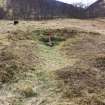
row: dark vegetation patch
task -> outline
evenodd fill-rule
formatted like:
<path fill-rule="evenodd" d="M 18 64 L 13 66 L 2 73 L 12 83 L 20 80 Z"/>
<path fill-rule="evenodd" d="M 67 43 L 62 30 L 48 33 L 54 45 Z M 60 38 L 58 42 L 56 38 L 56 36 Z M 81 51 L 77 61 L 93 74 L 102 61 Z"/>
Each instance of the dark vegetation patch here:
<path fill-rule="evenodd" d="M 82 35 L 85 34 L 99 35 L 99 33 L 95 32 L 89 32 L 78 29 L 73 29 L 75 28 L 71 29 L 67 29 L 63 28 L 64 29 L 52 29 L 40 30 L 36 30 L 32 32 L 33 37 L 37 36 L 39 39 L 39 41 L 43 42 L 45 45 L 48 45 L 49 40 L 49 36 L 51 36 L 52 43 L 55 45 L 58 45 L 60 42 L 65 41 L 69 38 L 74 38 L 79 35 L 82 34 Z"/>
<path fill-rule="evenodd" d="M 60 42 L 65 41 L 65 39 L 61 37 L 57 36 L 52 36 L 51 39 L 53 47 L 54 46 L 59 44 Z M 45 45 L 49 46 L 49 37 L 47 36 L 40 38 L 40 41 L 44 43 Z"/>
<path fill-rule="evenodd" d="M 33 97 L 37 96 L 37 92 L 35 92 L 34 88 L 33 90 L 34 86 L 32 85 L 35 85 L 29 82 L 23 81 L 25 82 L 17 82 L 19 83 L 15 85 L 16 87 L 15 92 L 17 92 L 23 96 L 21 97 L 30 98 L 28 97 Z"/>
<path fill-rule="evenodd" d="M 36 65 L 39 63 L 39 58 L 37 57 L 35 52 L 33 52 L 37 49 L 36 44 L 28 41 L 21 41 L 17 42 L 12 42 L 10 45 L 6 46 L 0 50 L 0 81 L 4 83 L 7 82 L 12 81 L 13 79 L 13 81 L 18 78 L 18 74 L 21 74 L 26 72 L 30 70 L 35 70 Z"/>
<path fill-rule="evenodd" d="M 94 67 L 95 67 L 103 71 L 105 71 L 105 55 L 103 54 L 104 55 L 99 55 L 99 56 L 95 58 L 94 63 Z"/>

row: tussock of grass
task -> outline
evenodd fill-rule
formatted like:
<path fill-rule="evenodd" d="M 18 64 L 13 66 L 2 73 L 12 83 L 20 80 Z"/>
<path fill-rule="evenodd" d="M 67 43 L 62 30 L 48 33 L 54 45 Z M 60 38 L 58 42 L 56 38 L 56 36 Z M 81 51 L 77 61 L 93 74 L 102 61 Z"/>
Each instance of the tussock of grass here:
<path fill-rule="evenodd" d="M 33 86 L 32 84 L 28 82 L 23 82 L 25 83 L 21 82 L 23 83 L 18 83 L 16 87 L 16 91 L 22 95 L 22 96 L 26 98 L 31 97 L 37 96 L 37 93 L 34 91 Z"/>
<path fill-rule="evenodd" d="M 94 67 L 95 67 L 103 71 L 105 71 L 105 55 L 100 55 L 96 57 L 94 63 Z"/>
<path fill-rule="evenodd" d="M 21 40 L 32 40 L 33 38 L 31 34 L 32 33 L 27 30 L 26 32 L 25 32 L 21 30 L 15 30 L 17 31 L 12 31 L 8 36 L 8 40 L 16 41 Z"/>
<path fill-rule="evenodd" d="M 25 22 L 24 26 L 20 20 L 19 25 L 14 27 L 14 29 L 10 29 L 7 34 L 8 36 L 7 41 L 10 42 L 4 45 L 10 44 L 11 45 L 0 47 L 0 74 L 2 74 L 0 77 L 0 81 L 4 83 L 13 80 L 21 79 L 24 82 L 16 81 L 14 87 L 14 83 L 9 84 L 12 89 L 9 90 L 13 92 L 12 94 L 19 95 L 23 102 L 18 100 L 18 97 L 15 97 L 13 105 L 17 104 L 20 105 L 24 103 L 24 105 L 33 104 L 38 104 L 66 105 L 70 104 L 77 105 L 104 105 L 105 93 L 104 87 L 105 87 L 104 83 L 105 78 L 104 67 L 104 56 L 101 57 L 97 54 L 103 53 L 105 45 L 104 42 L 105 37 L 97 32 L 90 32 L 83 30 L 75 28 L 60 28 L 64 25 L 64 21 L 63 24 L 57 28 L 52 23 L 48 25 L 48 28 L 54 28 L 52 29 L 42 29 L 47 27 L 39 23 L 41 22 L 36 23 L 32 22 Z M 55 45 L 61 45 L 56 47 L 51 48 L 47 46 L 45 46 L 48 42 L 48 34 L 52 32 L 52 39 Z M 59 53 L 60 47 L 62 52 L 66 53 L 67 59 Z M 8 27 L 4 24 L 3 30 L 7 32 Z M 40 61 L 39 60 L 39 56 L 44 64 L 39 65 Z M 54 73 L 52 72 L 56 71 L 57 80 L 56 82 Z M 30 83 L 26 83 L 25 79 L 31 81 Z M 42 66 L 37 69 L 36 71 L 36 66 Z M 59 87 L 57 87 L 57 82 L 58 82 Z M 77 21 L 75 26 L 77 28 Z M 39 30 L 35 30 L 38 28 L 39 26 Z M 69 66 L 69 64 L 72 65 L 74 66 Z M 2 25 L 5 23 L 3 21 Z M 38 46 L 40 48 L 37 48 L 37 44 Z M 38 56 L 36 55 L 38 51 Z M 18 103 L 15 99 L 17 99 Z M 47 22 L 43 23 L 46 24 Z M 55 24 L 59 25 L 58 23 Z M 23 78 L 19 77 L 22 76 Z"/>

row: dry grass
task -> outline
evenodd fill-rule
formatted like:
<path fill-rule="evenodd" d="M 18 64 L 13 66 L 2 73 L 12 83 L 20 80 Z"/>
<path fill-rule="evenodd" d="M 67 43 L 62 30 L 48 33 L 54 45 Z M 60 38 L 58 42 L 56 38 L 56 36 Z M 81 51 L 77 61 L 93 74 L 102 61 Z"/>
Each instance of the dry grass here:
<path fill-rule="evenodd" d="M 66 54 L 64 55 L 69 59 L 73 58 L 78 60 L 73 66 L 69 66 L 59 70 L 56 72 L 57 78 L 57 79 L 61 81 L 61 82 L 57 83 L 60 85 L 63 95 L 62 97 L 70 98 L 72 100 L 77 104 L 82 105 L 105 105 L 105 103 L 103 100 L 102 96 L 105 98 L 102 93 L 105 92 L 105 53 L 105 49 L 104 45 L 105 41 L 105 35 L 91 32 L 87 33 L 79 33 L 78 35 L 73 38 L 68 39 L 61 47 L 62 54 Z M 104 46 L 101 46 L 102 45 Z"/>
<path fill-rule="evenodd" d="M 16 42 L 11 42 L 11 44 L 7 46 L 6 46 L 0 50 L 0 74 L 1 72 L 0 81 L 2 82 L 6 82 L 11 80 L 16 75 L 20 73 L 21 73 L 31 70 L 35 69 L 36 65 L 39 63 L 39 59 L 36 55 L 34 51 L 37 49 L 36 44 L 35 42 L 25 41 L 20 41 Z"/>
<path fill-rule="evenodd" d="M 23 83 L 22 81 L 22 83 L 18 83 L 16 87 L 16 90 L 14 90 L 22 95 L 22 96 L 26 98 L 31 97 L 33 97 L 37 96 L 37 93 L 34 91 L 32 83 L 26 82 Z"/>
<path fill-rule="evenodd" d="M 33 40 L 33 38 L 31 32 L 30 33 L 27 29 L 27 31 L 17 30 L 15 31 L 13 31 L 8 34 L 8 40 L 13 41 L 26 40 Z"/>
<path fill-rule="evenodd" d="M 77 62 L 74 66 L 70 66 L 59 70 L 56 72 L 58 83 L 58 85 L 61 89 L 62 95 L 63 93 L 62 98 L 68 98 L 74 102 L 75 103 L 79 105 L 105 105 L 105 100 L 104 102 L 105 96 L 105 64 L 104 62 L 105 58 L 104 56 L 97 55 L 97 57 L 91 58 L 91 60 L 90 61 L 86 60 L 84 60 Z"/>
<path fill-rule="evenodd" d="M 69 58 L 74 56 L 75 57 L 79 58 L 80 56 L 80 58 L 87 57 L 89 54 L 89 56 L 99 53 L 104 52 L 105 48 L 104 50 L 104 46 L 103 45 L 103 49 L 101 45 L 104 41 L 104 35 L 101 35 L 97 33 L 95 35 L 92 33 L 79 33 L 81 34 L 77 34 L 75 38 L 72 38 L 65 42 L 62 47 L 61 50 L 63 50 L 64 54 L 67 56 L 69 56 Z"/>
<path fill-rule="evenodd" d="M 17 26 L 13 26 L 12 21 L 0 21 L 0 61 L 0 74 L 1 72 L 0 80 L 4 83 L 13 80 L 17 80 L 14 78 L 19 78 L 18 81 L 9 83 L 4 86 L 7 90 L 9 90 L 11 94 L 16 96 L 20 95 L 22 101 L 19 101 L 19 97 L 15 97 L 10 103 L 14 105 L 30 105 L 34 104 L 41 105 L 50 105 L 48 104 L 55 105 L 105 105 L 104 99 L 105 99 L 105 59 L 105 39 L 104 30 L 105 24 L 97 20 L 87 20 L 63 19 L 65 20 L 57 19 L 59 20 L 45 21 L 38 21 L 40 22 L 32 21 L 20 21 Z M 42 43 L 40 39 L 48 39 L 47 35 L 50 31 L 58 44 L 51 48 Z M 40 68 L 36 69 L 40 62 L 44 62 L 42 63 Z M 28 80 L 31 81 L 31 84 L 23 83 Z M 3 99 L 1 97 L 0 105 L 2 101 L 6 105 Z M 37 95 L 33 96 L 36 88 Z M 65 39 L 61 41 L 57 39 Z M 23 78 L 17 77 L 21 75 Z M 3 97 L 7 98 L 7 94 Z M 16 93 L 13 92 L 16 88 Z M 57 74 L 53 74 L 54 71 Z M 0 89 L 0 92 L 4 89 Z M 61 51 L 63 55 L 60 54 Z M 54 77 L 57 76 L 57 79 Z M 13 85 L 16 84 L 16 86 Z M 58 88 L 57 86 L 58 83 Z"/>

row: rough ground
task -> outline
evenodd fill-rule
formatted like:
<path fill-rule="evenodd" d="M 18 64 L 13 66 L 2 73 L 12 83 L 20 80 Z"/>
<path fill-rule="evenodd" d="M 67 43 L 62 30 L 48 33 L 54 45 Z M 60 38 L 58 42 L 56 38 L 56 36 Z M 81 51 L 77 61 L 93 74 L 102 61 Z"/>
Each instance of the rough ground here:
<path fill-rule="evenodd" d="M 66 19 L 57 19 L 59 20 L 39 21 L 21 21 L 17 26 L 13 26 L 12 21 L 0 21 L 0 71 L 3 75 L 0 79 L 0 105 L 83 105 L 105 105 L 104 100 L 104 96 L 105 96 L 104 92 L 105 87 L 104 86 L 104 78 L 102 74 L 104 72 L 97 71 L 96 68 L 103 71 L 105 70 L 104 54 L 105 52 L 105 29 L 104 31 L 105 23 L 105 19 L 86 20 Z M 46 29 L 51 30 L 53 34 L 58 34 L 66 39 L 62 41 L 58 41 L 58 44 L 52 47 L 48 46 L 39 39 L 44 36 Z M 100 94 L 94 91 L 93 90 L 97 89 L 98 87 Z M 81 90 L 80 88 L 84 89 L 85 92 L 76 92 Z M 15 64 L 15 69 L 12 65 L 12 69 L 10 68 L 12 64 Z M 11 75 L 9 76 L 10 71 L 13 71 Z M 91 68 L 92 69 L 87 70 L 87 68 Z M 89 94 L 86 90 L 90 91 Z M 77 86 L 78 82 L 80 86 Z M 90 98 L 93 98 L 92 102 Z M 99 58 L 98 60 L 97 53 Z M 89 62 L 90 59 L 92 62 Z M 92 67 L 91 67 L 91 63 L 92 63 Z M 101 88 L 102 92 L 100 92 Z M 81 93 L 83 94 L 81 97 Z M 35 30 L 41 30 L 40 31 Z M 83 99 L 83 101 L 80 100 Z"/>

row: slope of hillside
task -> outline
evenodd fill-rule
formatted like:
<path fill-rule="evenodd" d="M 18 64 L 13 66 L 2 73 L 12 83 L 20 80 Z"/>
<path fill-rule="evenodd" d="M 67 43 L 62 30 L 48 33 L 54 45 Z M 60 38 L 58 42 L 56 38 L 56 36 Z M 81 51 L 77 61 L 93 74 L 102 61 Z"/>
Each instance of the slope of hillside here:
<path fill-rule="evenodd" d="M 4 16 L 1 16 L 0 18 L 11 19 L 20 19 L 37 20 L 49 19 L 58 18 L 90 18 L 105 17 L 105 11 L 104 13 L 105 7 L 105 1 L 103 0 L 98 0 L 87 8 L 82 8 L 76 7 L 71 4 L 64 3 L 56 0 L 17 0 L 19 1 L 15 0 L 0 0 L 0 6 L 4 8 L 5 8 L 6 11 L 4 12 L 2 8 L 2 10 L 0 8 L 0 14 Z M 3 15 L 3 11 L 4 13 Z M 6 7 L 3 7 L 4 6 Z"/>
<path fill-rule="evenodd" d="M 6 0 L 6 5 L 8 12 L 7 18 L 8 16 L 8 18 L 12 18 L 13 20 L 13 18 L 26 19 L 49 19 L 59 17 L 77 17 L 81 16 L 79 14 L 79 10 L 75 7 L 72 6 L 74 5 L 67 4 L 59 1 L 53 0 L 17 0 L 19 1 L 15 0 Z M 78 16 L 77 14 L 78 12 Z"/>
<path fill-rule="evenodd" d="M 15 0 L 0 0 L 0 7 L 3 7 L 1 8 L 0 9 L 0 19 L 19 19 L 36 20 L 50 19 L 57 18 L 85 18 L 83 19 L 88 18 L 92 18 L 105 17 L 105 0 L 98 0 L 87 8 L 82 8 L 76 7 L 71 4 L 64 3 L 56 0 L 17 0 L 19 1 Z M 4 7 L 4 11 L 3 9 Z"/>
<path fill-rule="evenodd" d="M 44 21 L 21 21 L 17 26 L 13 26 L 12 21 L 0 21 L 0 74 L 2 74 L 0 77 L 0 105 L 51 105 L 92 105 L 104 105 L 105 93 L 105 71 L 104 73 L 105 67 L 105 29 L 104 31 L 105 24 L 104 19 L 90 20 L 63 19 L 58 19 L 60 20 Z M 49 47 L 47 43 L 48 38 L 47 36 L 50 31 L 53 35 L 53 39 L 54 45 L 53 47 Z M 85 28 L 84 26 L 85 23 Z"/>
<path fill-rule="evenodd" d="M 105 17 L 105 0 L 99 0 L 97 1 L 87 8 L 86 11 L 87 17 L 94 18 L 101 17 Z"/>

